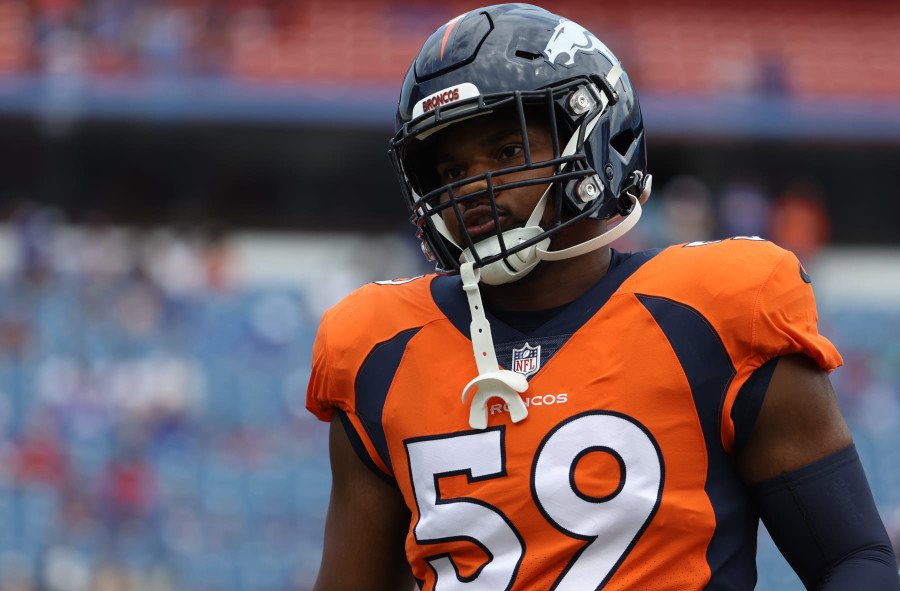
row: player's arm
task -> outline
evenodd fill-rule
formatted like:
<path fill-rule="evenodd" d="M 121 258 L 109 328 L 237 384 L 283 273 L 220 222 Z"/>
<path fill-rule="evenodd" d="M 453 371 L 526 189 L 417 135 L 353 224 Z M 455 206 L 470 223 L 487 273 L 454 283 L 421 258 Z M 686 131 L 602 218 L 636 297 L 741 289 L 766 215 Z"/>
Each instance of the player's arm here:
<path fill-rule="evenodd" d="M 404 552 L 405 537 L 410 521 L 410 514 L 398 489 L 376 475 L 357 455 L 337 413 L 331 422 L 329 441 L 331 467 L 333 479 L 325 531 L 323 556 L 314 591 L 408 591 L 414 587 L 414 580 Z"/>
<path fill-rule="evenodd" d="M 894 553 L 874 502 L 848 428 L 844 421 L 827 374 L 805 355 L 788 355 L 778 360 L 750 437 L 738 456 L 739 469 L 756 503 L 763 521 L 781 551 L 808 589 L 838 590 L 852 588 L 890 590 L 900 589 Z"/>

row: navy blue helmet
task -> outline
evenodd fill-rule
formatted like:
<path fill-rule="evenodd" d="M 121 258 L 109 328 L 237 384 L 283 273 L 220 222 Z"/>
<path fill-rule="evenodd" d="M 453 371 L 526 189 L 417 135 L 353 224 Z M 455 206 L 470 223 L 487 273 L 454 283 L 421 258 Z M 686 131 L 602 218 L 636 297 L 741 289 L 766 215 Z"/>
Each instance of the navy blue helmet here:
<path fill-rule="evenodd" d="M 437 272 L 457 273 L 462 260 L 472 260 L 476 269 L 493 264 L 504 266 L 503 278 L 488 282 L 504 283 L 527 273 L 539 260 L 566 258 L 604 245 L 597 243 L 564 256 L 548 250 L 553 234 L 580 220 L 629 216 L 649 192 L 643 124 L 637 94 L 616 56 L 600 41 L 580 25 L 537 7 L 524 4 L 504 4 L 472 10 L 446 23 L 429 37 L 405 76 L 389 152 L 413 222 L 418 228 L 426 255 L 436 262 Z M 518 115 L 524 143 L 525 165 L 440 184 L 432 154 L 427 151 L 428 138 L 455 122 L 502 112 Z M 504 188 L 547 183 L 555 210 L 552 223 L 536 222 L 528 232 L 512 235 L 497 227 L 492 247 L 481 248 L 463 231 L 464 244 L 457 244 L 446 229 L 441 213 L 452 208 L 463 226 L 459 204 L 466 199 L 489 199 L 495 215 L 493 176 L 537 168 L 553 171 L 539 178 L 512 182 Z M 532 163 L 528 147 L 526 114 L 537 111 L 546 117 L 559 139 L 553 138 L 553 160 Z M 486 181 L 484 190 L 460 197 L 454 190 L 473 181 Z M 523 268 L 521 260 L 526 249 L 528 262 Z"/>

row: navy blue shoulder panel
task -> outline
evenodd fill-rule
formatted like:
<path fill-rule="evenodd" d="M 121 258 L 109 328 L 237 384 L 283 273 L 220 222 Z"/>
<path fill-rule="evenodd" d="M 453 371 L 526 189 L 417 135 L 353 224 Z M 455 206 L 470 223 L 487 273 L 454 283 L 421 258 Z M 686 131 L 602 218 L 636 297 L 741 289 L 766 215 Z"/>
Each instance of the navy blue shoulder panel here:
<path fill-rule="evenodd" d="M 606 275 L 602 278 L 584 294 L 566 307 L 542 327 L 526 335 L 508 326 L 487 309 L 486 315 L 491 325 L 492 335 L 495 343 L 508 343 L 526 340 L 530 337 L 551 336 L 574 333 L 603 306 L 621 285 L 627 279 L 645 263 L 661 252 L 661 248 L 634 253 L 621 253 L 611 249 L 612 256 L 609 270 Z M 437 276 L 432 282 L 431 287 L 433 299 L 439 308 L 457 329 L 468 338 L 471 319 L 467 301 L 461 286 L 461 279 L 458 275 L 448 276 Z"/>
<path fill-rule="evenodd" d="M 708 459 L 708 469 L 705 490 L 715 511 L 716 529 L 707 551 L 707 558 L 712 574 L 708 589 L 751 589 L 756 581 L 755 551 L 757 535 L 758 517 L 738 473 L 734 458 L 723 449 L 720 436 L 720 425 L 726 391 L 734 377 L 735 371 L 725 347 L 712 325 L 695 309 L 670 299 L 638 294 L 637 298 L 650 313 L 663 332 L 676 355 L 690 386 L 706 444 Z"/>
<path fill-rule="evenodd" d="M 335 408 L 334 414 L 339 418 L 341 423 L 354 451 L 368 469 L 381 479 L 390 484 L 395 484 L 395 481 L 388 476 L 376 465 L 367 452 L 365 446 L 351 421 L 343 410 Z"/>
<path fill-rule="evenodd" d="M 382 420 L 384 406 L 391 385 L 409 342 L 422 328 L 416 327 L 401 332 L 390 339 L 376 345 L 367 356 L 356 376 L 355 384 L 356 412 L 369 437 L 386 466 L 393 472 Z"/>

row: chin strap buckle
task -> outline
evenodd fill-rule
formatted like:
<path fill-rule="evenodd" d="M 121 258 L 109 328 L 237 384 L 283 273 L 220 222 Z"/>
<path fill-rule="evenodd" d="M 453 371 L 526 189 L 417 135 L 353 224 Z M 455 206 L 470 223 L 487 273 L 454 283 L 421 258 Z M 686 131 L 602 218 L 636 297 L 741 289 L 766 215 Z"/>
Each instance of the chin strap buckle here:
<path fill-rule="evenodd" d="M 472 320 L 470 327 L 470 332 L 477 367 L 479 375 L 468 383 L 463 389 L 462 398 L 463 403 L 470 402 L 470 410 L 469 425 L 475 429 L 487 428 L 488 418 L 487 400 L 497 397 L 507 404 L 512 422 L 520 422 L 527 416 L 528 410 L 519 394 L 529 389 L 527 379 L 523 375 L 507 370 L 500 369 L 496 357 L 489 323 L 486 318 L 479 288 L 479 271 L 474 268 L 474 262 L 466 261 L 460 267 L 460 273 L 470 309 Z"/>

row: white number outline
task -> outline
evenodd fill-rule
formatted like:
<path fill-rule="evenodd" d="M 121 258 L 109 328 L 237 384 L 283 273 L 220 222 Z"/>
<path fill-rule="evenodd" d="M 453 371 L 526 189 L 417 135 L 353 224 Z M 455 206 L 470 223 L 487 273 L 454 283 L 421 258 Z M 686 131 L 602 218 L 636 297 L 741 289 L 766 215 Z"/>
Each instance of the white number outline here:
<path fill-rule="evenodd" d="M 457 541 L 467 541 L 477 546 L 488 556 L 488 560 L 477 568 L 471 576 L 463 578 L 449 552 L 444 552 L 423 558 L 435 574 L 435 591 L 475 583 L 486 567 L 491 564 L 495 556 L 483 542 L 472 536 L 459 535 L 436 538 L 420 536 L 419 532 L 423 527 L 422 496 L 434 490 L 435 502 L 425 504 L 432 509 L 457 503 L 464 503 L 476 505 L 499 516 L 506 524 L 518 541 L 520 550 L 504 591 L 509 591 L 515 582 L 520 566 L 525 554 L 525 542 L 508 517 L 497 508 L 479 499 L 468 497 L 441 498 L 439 482 L 441 478 L 465 474 L 468 484 L 506 476 L 505 425 L 486 429 L 460 432 L 437 436 L 428 436 L 413 438 L 404 441 L 411 478 L 410 483 L 413 491 L 417 509 L 417 518 L 413 528 L 413 533 L 419 545 Z M 478 476 L 473 476 L 472 469 L 459 469 L 430 472 L 434 484 L 424 494 L 415 482 L 414 454 L 410 453 L 411 447 L 422 444 L 430 444 L 437 442 L 444 444 L 452 440 L 463 438 L 492 438 L 496 436 L 497 442 L 493 449 L 499 452 L 499 466 L 495 471 Z M 440 578 L 441 566 L 447 563 L 452 566 L 457 581 L 450 580 L 447 584 L 440 582 L 448 580 Z M 492 452 L 490 448 L 484 447 L 485 451 Z"/>
<path fill-rule="evenodd" d="M 479 540 L 473 536 L 461 535 L 440 538 L 420 537 L 420 531 L 427 529 L 430 525 L 420 528 L 424 518 L 441 520 L 434 510 L 423 515 L 422 508 L 432 509 L 454 503 L 469 503 L 500 516 L 519 542 L 519 553 L 505 590 L 511 589 L 517 577 L 525 552 L 525 541 L 507 516 L 497 508 L 479 499 L 468 497 L 441 498 L 439 480 L 444 477 L 464 475 L 470 483 L 506 476 L 505 425 L 482 430 L 466 431 L 443 435 L 412 438 L 404 441 L 410 473 L 410 480 L 417 508 L 417 518 L 413 528 L 414 538 L 421 545 L 453 541 L 467 541 L 476 545 L 488 556 L 488 561 L 483 564 L 469 577 L 462 577 L 449 551 L 423 558 L 435 574 L 435 591 L 453 588 L 481 588 L 476 582 L 483 571 L 494 559 L 494 554 Z M 545 435 L 538 447 L 531 468 L 531 494 L 535 505 L 550 525 L 571 538 L 585 541 L 585 545 L 576 551 L 551 588 L 555 590 L 561 587 L 580 557 L 603 534 L 587 535 L 566 529 L 547 511 L 548 499 L 541 500 L 536 484 L 541 457 L 553 437 L 568 425 L 589 417 L 608 417 L 625 421 L 632 435 L 641 433 L 651 445 L 658 464 L 658 485 L 653 505 L 627 545 L 595 589 L 602 589 L 617 571 L 649 526 L 660 507 L 665 479 L 665 467 L 660 447 L 648 429 L 633 417 L 613 411 L 590 410 L 568 418 L 555 426 Z M 616 499 L 626 487 L 627 460 L 609 444 L 590 444 L 581 448 L 568 465 L 568 478 L 572 493 L 585 502 L 598 505 Z M 429 469 L 420 472 L 418 476 L 430 476 L 434 485 L 424 492 L 416 484 L 416 470 L 410 449 L 418 444 L 440 441 L 442 446 L 451 441 L 460 442 L 465 438 L 480 437 L 484 439 L 495 439 L 499 454 L 499 466 L 492 472 L 474 476 L 471 468 L 433 471 Z M 602 497 L 589 496 L 578 489 L 574 479 L 575 467 L 583 456 L 596 451 L 608 453 L 619 463 L 621 476 L 616 490 Z M 456 580 L 439 579 L 439 560 L 443 566 L 452 565 Z M 433 505 L 425 495 L 431 490 L 435 491 Z M 484 453 L 496 453 L 485 446 Z M 647 456 L 649 446 L 642 451 Z M 627 456 L 633 452 L 623 451 Z"/>
<path fill-rule="evenodd" d="M 665 482 L 665 466 L 661 449 L 649 430 L 641 423 L 632 417 L 619 412 L 604 410 L 591 410 L 572 416 L 553 427 L 539 444 L 532 467 L 531 486 L 533 500 L 546 521 L 562 533 L 571 538 L 585 540 L 585 545 L 575 552 L 570 560 L 550 589 L 552 591 L 562 588 L 584 589 L 581 584 L 563 586 L 569 574 L 585 551 L 601 537 L 601 533 L 594 535 L 580 534 L 561 525 L 546 509 L 547 499 L 542 502 L 536 486 L 540 460 L 545 449 L 552 439 L 563 429 L 587 418 L 600 417 L 608 417 L 622 420 L 642 434 L 651 445 L 655 454 L 659 471 L 657 488 L 653 505 L 627 545 L 619 554 L 618 558 L 595 588 L 599 590 L 605 587 L 642 536 L 655 516 L 661 504 L 663 487 Z M 620 453 L 608 445 L 588 445 L 575 455 L 568 467 L 568 479 L 573 494 L 588 503 L 599 504 L 613 501 L 624 491 L 627 481 L 627 463 Z M 591 497 L 578 489 L 575 482 L 575 467 L 580 459 L 593 451 L 603 451 L 613 456 L 620 468 L 620 482 L 613 492 L 602 497 Z"/>

